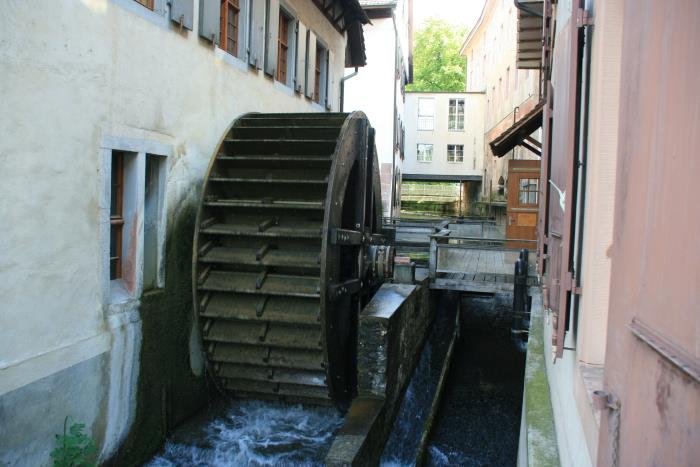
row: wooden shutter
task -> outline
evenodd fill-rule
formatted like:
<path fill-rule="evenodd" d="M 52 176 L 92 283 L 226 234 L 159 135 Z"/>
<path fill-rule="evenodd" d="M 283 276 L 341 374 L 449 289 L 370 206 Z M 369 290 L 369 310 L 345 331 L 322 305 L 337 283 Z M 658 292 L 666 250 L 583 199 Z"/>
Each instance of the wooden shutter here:
<path fill-rule="evenodd" d="M 263 63 L 264 36 L 265 26 L 265 0 L 250 0 L 250 16 L 248 54 L 248 61 L 250 65 L 258 69 L 262 69 Z"/>
<path fill-rule="evenodd" d="M 215 44 L 219 44 L 220 30 L 220 0 L 200 0 L 199 15 L 199 35 Z"/>
<path fill-rule="evenodd" d="M 264 70 L 267 75 L 275 76 L 277 65 L 279 17 L 279 0 L 268 0 L 267 21 L 265 43 L 266 45 Z"/>
<path fill-rule="evenodd" d="M 551 81 L 547 81 L 545 85 L 546 93 L 546 102 L 543 109 L 542 153 L 540 171 L 540 178 L 541 182 L 539 188 L 540 192 L 539 197 L 540 201 L 538 211 L 538 255 L 537 257 L 539 274 L 546 274 L 546 264 L 547 247 L 546 249 L 548 230 L 549 199 L 551 187 L 548 181 L 550 178 L 550 173 L 549 169 L 551 162 L 551 126 L 552 110 L 553 90 Z"/>
<path fill-rule="evenodd" d="M 334 60 L 334 55 L 330 48 L 327 52 L 327 71 L 326 76 L 327 80 L 326 101 L 326 110 L 332 110 L 334 100 L 335 76 L 333 72 Z"/>
<path fill-rule="evenodd" d="M 557 87 L 553 103 L 552 140 L 549 170 L 550 176 L 549 180 L 548 219 L 549 224 L 547 233 L 549 262 L 546 280 L 549 307 L 553 314 L 554 331 L 552 341 L 556 358 L 561 358 L 563 354 L 565 336 L 568 325 L 572 290 L 575 288 L 572 278 L 572 248 L 574 229 L 574 211 L 577 191 L 574 180 L 578 155 L 577 118 L 579 111 L 580 52 L 582 43 L 580 36 L 582 31 L 576 21 L 580 0 L 574 0 L 569 18 L 557 36 L 553 59 L 553 72 L 561 85 Z"/>
<path fill-rule="evenodd" d="M 315 80 L 316 46 L 316 36 L 312 30 L 308 30 L 307 41 L 306 73 L 306 82 L 305 93 L 306 97 L 313 99 L 314 98 Z"/>
<path fill-rule="evenodd" d="M 193 30 L 193 8 L 194 0 L 170 0 L 170 19 L 184 28 L 189 30 Z"/>
<path fill-rule="evenodd" d="M 297 93 L 304 93 L 305 89 L 306 61 L 306 41 L 307 29 L 305 25 L 299 21 L 297 21 L 297 34 L 295 75 L 294 88 Z"/>

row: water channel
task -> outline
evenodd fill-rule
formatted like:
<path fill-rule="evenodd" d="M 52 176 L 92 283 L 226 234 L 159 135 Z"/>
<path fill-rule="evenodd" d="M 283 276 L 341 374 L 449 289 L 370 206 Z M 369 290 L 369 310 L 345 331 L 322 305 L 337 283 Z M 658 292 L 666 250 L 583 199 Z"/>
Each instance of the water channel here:
<path fill-rule="evenodd" d="M 431 409 L 451 335 L 450 319 L 453 323 L 458 301 L 453 299 L 451 313 L 442 309 L 436 318 L 390 434 L 380 464 L 387 466 L 414 466 L 420 447 L 425 448 L 423 460 L 426 466 L 459 466 L 516 465 L 525 353 L 511 341 L 508 328 L 502 314 L 490 312 L 499 309 L 487 297 L 462 303 L 460 336 L 454 347 L 453 356 L 440 401 L 425 445 L 421 446 L 425 423 L 430 420 Z M 152 467 L 197 466 L 277 465 L 320 466 L 344 420 L 335 408 L 311 407 L 270 402 L 223 399 L 218 400 L 173 432 L 162 449 L 147 465 Z"/>

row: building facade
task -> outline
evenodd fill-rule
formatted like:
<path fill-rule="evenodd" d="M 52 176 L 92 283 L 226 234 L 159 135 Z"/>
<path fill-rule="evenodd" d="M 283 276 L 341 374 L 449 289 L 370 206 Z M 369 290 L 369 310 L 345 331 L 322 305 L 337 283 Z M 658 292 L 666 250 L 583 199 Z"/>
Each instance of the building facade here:
<path fill-rule="evenodd" d="M 486 95 L 482 114 L 484 131 L 483 142 L 483 181 L 481 189 L 482 200 L 504 202 L 508 175 L 508 159 L 536 159 L 537 156 L 524 147 L 518 146 L 514 148 L 504 157 L 498 158 L 494 157 L 488 145 L 513 124 L 537 106 L 540 100 L 540 81 L 538 69 L 520 69 L 517 65 L 518 10 L 512 2 L 501 0 L 486 0 L 483 10 L 476 24 L 470 31 L 461 49 L 461 54 L 467 58 L 466 92 L 482 92 Z"/>
<path fill-rule="evenodd" d="M 0 464 L 44 465 L 66 420 L 84 423 L 99 447 L 99 460 L 123 464 L 140 463 L 158 448 L 168 429 L 207 403 L 207 391 L 193 327 L 191 284 L 192 232 L 202 179 L 214 150 L 234 120 L 246 112 L 320 112 L 340 110 L 340 85 L 346 66 L 363 66 L 362 23 L 368 22 L 357 1 L 254 0 L 225 1 L 213 0 L 73 0 L 62 2 L 7 2 L 0 24 L 0 97 L 7 111 L 0 115 L 3 137 L 0 143 L 0 214 L 7 223 L 0 234 Z"/>
<path fill-rule="evenodd" d="M 697 160 L 687 149 L 699 143 L 698 90 L 693 78 L 700 70 L 692 44 L 699 41 L 700 5 L 691 1 L 673 3 L 578 0 L 546 1 L 540 4 L 543 28 L 540 36 L 544 95 L 541 180 L 538 241 L 538 266 L 542 281 L 543 329 L 530 332 L 544 335 L 544 363 L 561 465 L 663 465 L 692 466 L 700 457 L 700 383 L 698 291 L 698 251 L 694 243 L 700 234 L 693 198 L 686 193 L 699 171 Z M 536 443 L 521 436 L 521 464 L 527 464 L 537 450 L 526 451 Z"/>
<path fill-rule="evenodd" d="M 484 94 L 479 92 L 461 93 L 435 92 L 408 92 L 406 99 L 406 157 L 404 161 L 403 180 L 459 182 L 464 206 L 463 213 L 468 211 L 469 201 L 478 196 L 482 180 L 483 154 L 483 118 Z"/>
<path fill-rule="evenodd" d="M 405 110 L 405 86 L 412 81 L 412 0 L 359 0 L 371 22 L 364 27 L 364 36 L 367 47 L 367 65 L 356 74 L 347 75 L 344 79 L 343 111 L 363 110 L 376 130 L 375 142 L 379 161 L 382 192 L 382 201 L 385 217 L 398 217 L 400 213 L 400 197 L 402 168 L 404 159 Z"/>

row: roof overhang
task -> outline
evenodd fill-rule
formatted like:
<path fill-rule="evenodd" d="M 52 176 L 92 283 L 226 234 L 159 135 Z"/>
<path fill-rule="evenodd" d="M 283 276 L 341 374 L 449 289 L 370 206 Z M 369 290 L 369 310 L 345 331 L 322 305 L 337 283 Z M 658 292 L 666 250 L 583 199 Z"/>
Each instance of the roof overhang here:
<path fill-rule="evenodd" d="M 362 25 L 370 23 L 370 20 L 366 13 L 363 9 L 358 0 L 312 0 L 315 5 L 339 33 L 343 34 L 347 34 L 347 46 L 345 63 L 346 67 L 357 67 L 366 65 L 366 60 L 365 45 Z"/>
<path fill-rule="evenodd" d="M 541 157 L 541 144 L 530 135 L 542 126 L 543 107 L 543 103 L 540 103 L 521 118 L 489 143 L 494 156 L 501 157 L 505 155 L 518 145 L 523 146 L 537 155 Z"/>
<path fill-rule="evenodd" d="M 518 8 L 518 27 L 516 61 L 516 67 L 519 69 L 540 69 L 542 61 L 543 14 L 544 10 L 544 2 L 540 0 L 520 0 L 517 2 Z"/>
<path fill-rule="evenodd" d="M 475 181 L 482 182 L 482 175 L 470 175 L 448 174 L 444 175 L 428 174 L 411 174 L 404 173 L 402 176 L 402 180 L 427 181 Z"/>

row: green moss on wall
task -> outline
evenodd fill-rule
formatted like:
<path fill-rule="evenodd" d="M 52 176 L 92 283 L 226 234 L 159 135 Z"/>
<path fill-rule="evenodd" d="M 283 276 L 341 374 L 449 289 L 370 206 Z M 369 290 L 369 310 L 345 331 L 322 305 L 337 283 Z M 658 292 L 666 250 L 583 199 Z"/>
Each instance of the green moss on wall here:
<path fill-rule="evenodd" d="M 546 373 L 543 333 L 543 314 L 541 292 L 533 295 L 530 330 L 525 371 L 524 400 L 524 413 L 526 426 L 528 465 L 541 467 L 560 466 L 554 421 L 554 417 L 550 397 L 550 390 Z"/>
<path fill-rule="evenodd" d="M 142 338 L 137 395 L 137 408 L 131 430 L 122 446 L 107 464 L 120 466 L 141 464 L 159 450 L 169 429 L 192 415 L 208 402 L 207 386 L 203 377 L 196 377 L 191 372 L 189 358 L 189 340 L 193 322 L 191 265 L 193 236 L 196 213 L 195 203 L 188 200 L 182 203 L 169 218 L 165 252 L 165 287 L 145 292 L 141 298 L 140 314 L 142 322 Z"/>

